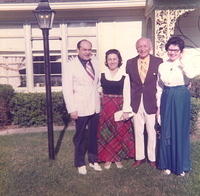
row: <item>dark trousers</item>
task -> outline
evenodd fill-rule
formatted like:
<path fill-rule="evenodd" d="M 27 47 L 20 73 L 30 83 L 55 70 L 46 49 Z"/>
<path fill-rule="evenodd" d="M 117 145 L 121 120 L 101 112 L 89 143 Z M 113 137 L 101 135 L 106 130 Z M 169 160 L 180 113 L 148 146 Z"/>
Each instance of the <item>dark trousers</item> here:
<path fill-rule="evenodd" d="M 88 159 L 89 163 L 93 163 L 97 161 L 97 133 L 99 118 L 99 114 L 93 114 L 93 115 L 81 117 L 78 117 L 75 122 L 76 130 L 73 140 L 75 148 L 75 159 L 74 161 L 75 167 L 79 167 L 85 165 L 85 159 L 86 151 L 88 154 Z"/>

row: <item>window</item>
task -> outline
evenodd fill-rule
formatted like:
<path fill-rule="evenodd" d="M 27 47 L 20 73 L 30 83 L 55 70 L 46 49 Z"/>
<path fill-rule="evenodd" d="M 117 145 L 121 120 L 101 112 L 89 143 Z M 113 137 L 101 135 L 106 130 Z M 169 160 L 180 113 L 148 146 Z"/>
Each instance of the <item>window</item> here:
<path fill-rule="evenodd" d="M 23 24 L 0 24 L 0 43 L 1 41 L 0 50 L 0 84 L 8 84 L 12 85 L 14 89 L 21 91 L 26 91 L 26 88 L 18 88 L 21 87 L 27 87 L 27 89 L 32 91 L 32 78 L 33 80 L 33 86 L 37 88 L 45 86 L 44 54 L 43 49 L 43 39 L 42 32 L 35 23 L 29 26 L 31 31 L 24 31 Z M 67 49 L 66 54 L 68 54 L 68 59 L 77 56 L 77 42 L 83 39 L 88 39 L 93 45 L 93 54 L 96 55 L 97 51 L 97 25 L 95 21 L 75 21 L 73 22 L 66 23 L 66 47 Z M 50 59 L 51 73 L 51 85 L 55 87 L 61 86 L 61 48 L 62 44 L 60 23 L 58 23 L 53 25 L 53 28 L 49 32 Z M 28 41 L 32 48 L 32 56 L 27 55 L 27 61 L 25 61 L 25 54 L 27 54 L 25 50 L 30 50 L 25 47 Z M 25 38 L 31 36 L 31 40 Z"/>
<path fill-rule="evenodd" d="M 25 58 L 20 56 L 0 56 L 0 84 L 8 84 L 12 86 L 13 88 L 22 87 L 26 86 L 25 65 Z"/>
<path fill-rule="evenodd" d="M 44 56 L 33 56 L 33 64 L 34 82 L 34 86 L 39 87 L 45 86 L 45 73 L 44 60 Z M 61 56 L 59 55 L 51 55 L 50 58 L 51 77 L 51 85 L 54 86 L 61 86 Z"/>
<path fill-rule="evenodd" d="M 93 46 L 93 54 L 96 55 L 97 49 L 96 27 L 96 23 L 94 22 L 75 22 L 71 23 L 67 23 L 67 47 L 68 59 L 77 56 L 77 49 L 76 51 L 77 42 L 81 40 L 82 39 L 87 39 L 92 42 Z M 54 31 L 50 31 L 50 37 L 49 35 L 50 42 L 50 46 L 51 52 L 50 56 L 51 72 L 51 85 L 54 86 L 60 86 L 62 85 L 61 78 L 61 43 L 59 27 L 60 26 L 56 25 L 55 24 Z M 41 32 L 37 30 L 39 29 L 37 27 L 33 26 L 32 30 L 33 34 L 33 64 L 34 82 L 34 86 L 36 87 L 40 87 L 45 86 L 45 81 L 44 56 L 42 55 L 43 47 L 43 43 L 41 37 Z"/>
<path fill-rule="evenodd" d="M 1 42 L 0 49 L 0 84 L 8 84 L 12 86 L 14 88 L 21 87 L 25 87 L 26 85 L 25 58 L 25 49 L 24 34 L 23 25 L 21 24 L 1 24 L 0 27 L 0 44 Z"/>
<path fill-rule="evenodd" d="M 42 31 L 39 29 L 37 25 L 32 25 L 32 42 L 33 62 L 33 73 L 34 87 L 41 87 L 45 86 L 45 72 L 44 61 L 43 40 Z M 51 77 L 51 85 L 54 86 L 61 86 L 61 43 L 60 32 L 60 28 L 59 24 L 55 24 L 51 30 L 49 32 L 49 43 L 50 57 Z"/>

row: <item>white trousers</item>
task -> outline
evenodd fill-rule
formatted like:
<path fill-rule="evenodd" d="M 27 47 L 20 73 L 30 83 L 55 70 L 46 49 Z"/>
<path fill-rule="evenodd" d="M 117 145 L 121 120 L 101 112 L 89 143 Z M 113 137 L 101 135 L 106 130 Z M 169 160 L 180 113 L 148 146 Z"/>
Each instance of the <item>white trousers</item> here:
<path fill-rule="evenodd" d="M 133 118 L 132 120 L 134 127 L 135 141 L 136 159 L 137 160 L 141 160 L 145 158 L 145 153 L 144 134 L 144 126 L 146 123 L 146 128 L 148 137 L 147 144 L 147 153 L 149 161 L 150 161 L 154 162 L 156 159 L 156 132 L 154 127 L 155 125 L 155 114 L 147 114 L 144 108 L 143 101 L 143 97 L 141 97 L 141 101 L 138 112 Z"/>

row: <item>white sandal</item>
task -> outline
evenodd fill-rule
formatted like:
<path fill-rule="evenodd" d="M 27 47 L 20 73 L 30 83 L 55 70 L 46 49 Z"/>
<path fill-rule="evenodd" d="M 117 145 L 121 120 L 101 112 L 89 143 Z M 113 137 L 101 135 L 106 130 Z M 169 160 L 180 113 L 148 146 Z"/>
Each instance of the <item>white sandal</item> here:
<path fill-rule="evenodd" d="M 123 166 L 121 162 L 115 162 L 117 168 L 121 169 L 122 167 L 123 169 Z"/>
<path fill-rule="evenodd" d="M 168 169 L 167 169 L 162 172 L 166 175 L 170 175 L 171 173 L 172 172 Z"/>
<path fill-rule="evenodd" d="M 111 165 L 111 162 L 106 162 L 104 165 L 105 170 L 106 169 L 110 169 Z"/>
<path fill-rule="evenodd" d="M 185 176 L 185 172 L 183 172 L 179 175 L 183 177 Z"/>

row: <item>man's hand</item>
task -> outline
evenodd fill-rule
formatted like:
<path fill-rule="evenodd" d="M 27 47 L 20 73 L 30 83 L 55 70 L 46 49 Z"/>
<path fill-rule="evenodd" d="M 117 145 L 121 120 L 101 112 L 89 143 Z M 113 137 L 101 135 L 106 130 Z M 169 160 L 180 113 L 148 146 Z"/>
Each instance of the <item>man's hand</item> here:
<path fill-rule="evenodd" d="M 76 111 L 71 113 L 70 114 L 71 119 L 75 120 L 76 119 L 78 118 L 78 112 Z"/>

